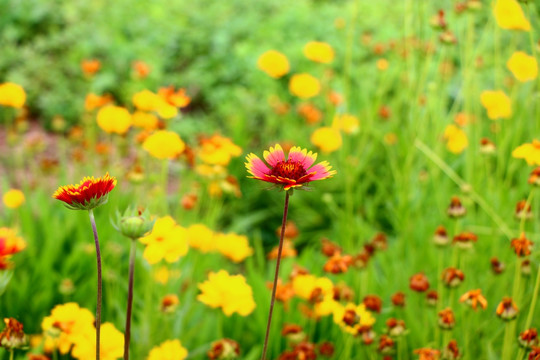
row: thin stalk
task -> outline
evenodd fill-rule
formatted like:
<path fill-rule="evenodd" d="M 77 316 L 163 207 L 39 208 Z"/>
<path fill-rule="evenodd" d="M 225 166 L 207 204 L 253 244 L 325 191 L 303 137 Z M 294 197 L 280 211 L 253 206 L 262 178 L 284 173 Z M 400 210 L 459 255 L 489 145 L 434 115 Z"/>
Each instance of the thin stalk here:
<path fill-rule="evenodd" d="M 14 350 L 12 349 L 11 348 L 9 352 L 10 352 L 9 360 L 13 360 L 14 358 Z"/>
<path fill-rule="evenodd" d="M 96 318 L 96 360 L 100 360 L 100 338 L 101 316 L 102 294 L 102 272 L 101 255 L 98 235 L 94 215 L 92 209 L 89 209 L 89 215 L 91 224 L 93 232 L 96 249 L 97 267 L 97 295 Z"/>
<path fill-rule="evenodd" d="M 168 192 L 168 182 L 169 164 L 169 160 L 167 159 L 162 160 L 161 178 L 163 195 L 163 208 L 165 216 L 168 212 L 168 202 L 167 198 Z"/>
<path fill-rule="evenodd" d="M 124 359 L 129 360 L 129 349 L 131 333 L 131 323 L 132 311 L 133 295 L 134 273 L 134 268 L 136 253 L 136 240 L 132 240 L 130 248 L 129 271 L 128 299 L 127 308 L 125 331 L 124 342 Z"/>
<path fill-rule="evenodd" d="M 538 267 L 538 270 L 535 285 L 533 292 L 533 295 L 529 309 L 525 326 L 524 328 L 525 330 L 530 328 L 535 310 L 536 305 L 540 288 L 540 267 Z M 519 351 L 517 359 L 522 359 L 525 354 L 525 350 L 521 347 Z"/>
<path fill-rule="evenodd" d="M 288 191 L 286 191 L 285 201 L 284 208 L 281 231 L 276 265 L 271 300 L 269 314 L 264 342 L 262 355 L 261 360 L 265 360 L 266 356 L 269 334 L 273 312 L 274 305 L 275 301 L 278 278 L 282 252 L 284 235 L 287 217 L 289 202 L 289 197 L 290 195 Z"/>

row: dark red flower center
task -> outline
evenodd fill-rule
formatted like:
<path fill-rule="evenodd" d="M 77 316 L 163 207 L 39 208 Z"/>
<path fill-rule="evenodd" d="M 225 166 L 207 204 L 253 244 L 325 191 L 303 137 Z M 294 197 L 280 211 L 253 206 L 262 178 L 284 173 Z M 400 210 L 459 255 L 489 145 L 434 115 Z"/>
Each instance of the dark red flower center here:
<path fill-rule="evenodd" d="M 283 162 L 283 161 L 278 163 L 272 168 L 271 175 L 277 176 L 290 179 L 297 180 L 308 173 L 306 171 L 300 162 L 296 161 L 292 161 L 288 160 L 289 161 Z"/>

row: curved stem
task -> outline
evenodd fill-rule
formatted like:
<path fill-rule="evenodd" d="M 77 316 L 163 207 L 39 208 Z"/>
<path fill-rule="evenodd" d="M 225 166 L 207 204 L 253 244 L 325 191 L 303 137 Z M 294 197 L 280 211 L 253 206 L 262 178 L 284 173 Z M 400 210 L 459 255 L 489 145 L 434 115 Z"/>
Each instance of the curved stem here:
<path fill-rule="evenodd" d="M 9 353 L 10 351 L 10 354 L 9 359 L 12 360 L 14 359 L 14 350 L 12 349 L 10 349 Z"/>
<path fill-rule="evenodd" d="M 96 360 L 100 360 L 100 334 L 101 320 L 102 286 L 102 272 L 101 255 L 98 235 L 94 217 L 93 210 L 90 208 L 89 213 L 90 220 L 92 227 L 96 249 L 97 267 L 97 295 L 96 318 L 96 325 L 95 323 L 96 331 Z"/>
<path fill-rule="evenodd" d="M 125 327 L 124 344 L 124 360 L 129 360 L 129 348 L 131 333 L 131 323 L 132 311 L 133 295 L 134 273 L 134 267 L 136 252 L 136 240 L 132 240 L 130 249 L 129 270 L 128 300 L 127 306 L 126 323 Z"/>
<path fill-rule="evenodd" d="M 282 223 L 277 259 L 274 279 L 271 300 L 269 314 L 264 342 L 262 355 L 261 360 L 265 360 L 266 356 L 269 334 L 271 323 L 274 305 L 280 265 L 282 252 L 284 235 L 285 229 L 288 210 L 289 200 L 290 193 L 286 190 L 286 194 L 284 208 Z"/>

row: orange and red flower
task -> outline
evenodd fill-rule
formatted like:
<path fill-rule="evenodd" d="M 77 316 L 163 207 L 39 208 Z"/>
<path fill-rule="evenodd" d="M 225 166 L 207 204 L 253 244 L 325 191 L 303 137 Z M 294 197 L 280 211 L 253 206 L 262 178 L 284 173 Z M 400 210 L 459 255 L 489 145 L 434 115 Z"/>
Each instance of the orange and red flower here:
<path fill-rule="evenodd" d="M 116 178 L 112 177 L 111 178 L 108 173 L 104 176 L 96 179 L 93 177 L 86 177 L 77 185 L 60 186 L 53 195 L 53 198 L 63 201 L 67 207 L 73 210 L 90 210 L 107 202 L 109 192 L 113 190 L 117 183 Z"/>
<path fill-rule="evenodd" d="M 303 187 L 312 181 L 321 180 L 329 178 L 336 174 L 336 170 L 330 170 L 331 168 L 327 161 L 321 162 L 312 167 L 317 157 L 317 154 L 298 147 L 294 147 L 290 149 L 287 160 L 281 146 L 278 144 L 263 153 L 264 158 L 270 167 L 270 168 L 257 156 L 252 153 L 247 156 L 245 165 L 252 178 L 276 184 L 286 190 Z"/>
<path fill-rule="evenodd" d="M 462 295 L 459 300 L 460 302 L 464 302 L 468 303 L 475 311 L 477 308 L 478 304 L 484 309 L 488 308 L 487 307 L 487 301 L 481 292 L 481 289 L 477 289 L 475 290 L 471 290 Z"/>

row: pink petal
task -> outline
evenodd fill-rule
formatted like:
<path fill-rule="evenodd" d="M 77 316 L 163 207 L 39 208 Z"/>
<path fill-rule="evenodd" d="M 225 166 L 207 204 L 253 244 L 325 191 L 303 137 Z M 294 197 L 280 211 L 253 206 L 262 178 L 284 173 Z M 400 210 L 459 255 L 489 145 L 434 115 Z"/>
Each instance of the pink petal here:
<path fill-rule="evenodd" d="M 277 163 L 285 161 L 285 156 L 283 150 L 279 144 L 276 144 L 274 148 L 270 147 L 269 151 L 265 150 L 263 154 L 264 158 L 268 164 L 272 167 L 273 167 L 277 165 Z"/>
<path fill-rule="evenodd" d="M 302 149 L 299 147 L 292 147 L 289 153 L 288 160 L 291 161 L 295 161 L 300 163 L 306 171 L 310 167 L 316 159 L 317 155 L 310 151 L 309 154 L 306 149 Z"/>
<path fill-rule="evenodd" d="M 330 172 L 331 166 L 325 161 L 319 163 L 310 169 L 310 173 L 314 173 L 314 174 L 310 179 L 310 181 L 320 180 L 328 178 L 332 176 L 337 173 L 335 170 L 331 171 Z"/>
<path fill-rule="evenodd" d="M 262 160 L 255 155 L 256 154 L 251 153 L 246 157 L 247 163 L 245 163 L 247 169 L 249 173 L 256 177 L 262 177 L 270 173 L 270 169 L 266 166 Z"/>

